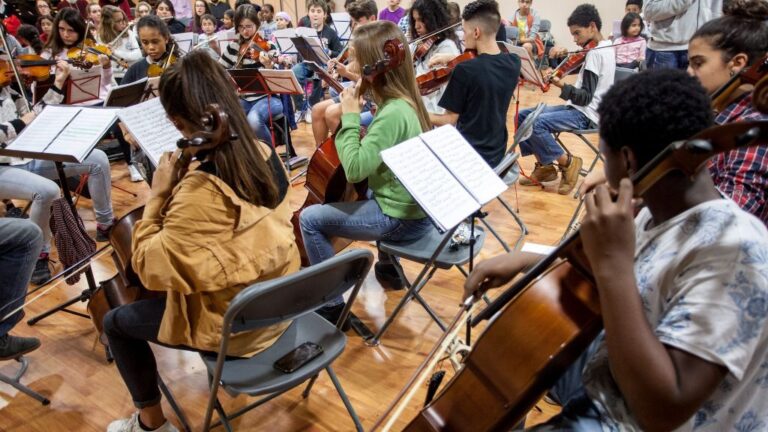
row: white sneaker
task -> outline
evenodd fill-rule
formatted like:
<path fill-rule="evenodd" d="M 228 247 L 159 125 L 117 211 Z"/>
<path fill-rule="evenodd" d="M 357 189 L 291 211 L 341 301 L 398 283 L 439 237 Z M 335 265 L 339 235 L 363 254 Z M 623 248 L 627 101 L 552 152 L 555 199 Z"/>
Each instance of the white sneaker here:
<path fill-rule="evenodd" d="M 306 111 L 304 118 L 305 123 L 309 124 L 313 123 L 312 122 L 311 108 Z"/>
<path fill-rule="evenodd" d="M 130 418 L 117 420 L 110 423 L 107 429 L 107 432 L 149 432 L 141 427 L 139 421 L 139 412 L 135 412 Z M 177 428 L 167 421 L 160 427 L 154 431 L 156 432 L 178 432 Z"/>
<path fill-rule="evenodd" d="M 129 164 L 128 167 L 130 175 L 131 181 L 134 182 L 140 182 L 144 180 L 144 179 L 139 170 L 134 164 Z"/>

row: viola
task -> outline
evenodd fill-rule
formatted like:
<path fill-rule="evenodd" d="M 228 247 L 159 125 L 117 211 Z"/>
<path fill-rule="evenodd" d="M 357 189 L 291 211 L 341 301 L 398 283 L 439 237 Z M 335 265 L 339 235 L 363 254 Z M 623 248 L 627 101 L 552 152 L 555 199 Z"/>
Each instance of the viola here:
<path fill-rule="evenodd" d="M 427 54 L 437 41 L 437 36 L 432 36 L 420 42 L 419 42 L 413 54 L 413 61 L 415 62 L 419 61 L 423 61 Z"/>
<path fill-rule="evenodd" d="M 98 290 L 92 295 L 87 307 L 92 320 L 99 334 L 100 340 L 108 350 L 107 339 L 103 332 L 103 318 L 111 309 L 140 300 L 160 297 L 163 293 L 146 290 L 131 265 L 133 252 L 132 245 L 133 230 L 136 222 L 142 219 L 144 205 L 133 210 L 118 220 L 110 231 L 109 240 L 114 252 L 113 257 L 118 273 L 110 279 L 101 283 Z M 177 181 L 183 177 L 195 155 L 202 151 L 213 149 L 236 138 L 229 130 L 228 116 L 214 103 L 207 107 L 201 120 L 204 128 L 187 139 L 182 138 L 176 143 L 181 152 L 174 166 L 173 178 Z"/>
<path fill-rule="evenodd" d="M 598 43 L 591 39 L 587 44 L 582 47 L 583 49 L 575 53 L 569 54 L 551 73 L 548 78 L 545 79 L 545 83 L 542 87 L 542 92 L 547 92 L 550 88 L 550 81 L 553 77 L 559 79 L 569 74 L 578 68 L 584 63 L 588 51 L 597 47 Z"/>
<path fill-rule="evenodd" d="M 477 57 L 477 51 L 473 49 L 468 49 L 442 67 L 436 68 L 416 77 L 417 84 L 421 95 L 425 96 L 434 92 L 447 83 L 455 67 L 459 64 Z"/>
<path fill-rule="evenodd" d="M 478 431 L 508 430 L 521 421 L 546 392 L 591 343 L 603 328 L 597 288 L 578 231 L 567 238 L 554 252 L 543 259 L 470 321 L 472 326 L 491 320 L 465 358 L 463 366 L 435 399 L 414 418 L 404 430 L 409 431 L 466 430 Z M 641 195 L 660 179 L 674 170 L 693 177 L 712 156 L 746 146 L 763 145 L 768 141 L 768 121 L 733 123 L 708 129 L 687 140 L 674 142 L 632 177 L 636 194 Z M 452 325 L 438 344 L 445 345 L 460 327 Z M 462 314 L 458 314 L 453 323 L 461 322 Z"/>
<path fill-rule="evenodd" d="M 760 112 L 768 112 L 768 54 L 753 63 L 750 67 L 742 69 L 739 73 L 734 75 L 729 81 L 711 95 L 713 109 L 717 112 L 722 111 L 727 106 L 732 94 L 740 87 L 745 84 L 754 86 L 752 98 L 752 103 Z"/>

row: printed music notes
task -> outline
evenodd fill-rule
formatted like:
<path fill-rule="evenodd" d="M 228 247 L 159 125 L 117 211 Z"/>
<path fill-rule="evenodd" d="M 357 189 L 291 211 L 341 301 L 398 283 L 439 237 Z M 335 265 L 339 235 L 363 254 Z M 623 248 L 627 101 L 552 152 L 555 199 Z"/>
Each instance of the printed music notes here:
<path fill-rule="evenodd" d="M 445 126 L 430 131 L 381 152 L 382 161 L 394 172 L 398 179 L 435 223 L 439 229 L 444 231 L 453 227 L 471 215 L 483 205 L 503 192 L 507 187 L 504 183 L 453 126 Z"/>
<path fill-rule="evenodd" d="M 172 152 L 177 148 L 176 143 L 182 136 L 178 130 L 169 120 L 159 98 L 153 98 L 143 103 L 119 110 L 118 117 L 133 136 L 153 165 L 156 166 L 164 152 Z"/>

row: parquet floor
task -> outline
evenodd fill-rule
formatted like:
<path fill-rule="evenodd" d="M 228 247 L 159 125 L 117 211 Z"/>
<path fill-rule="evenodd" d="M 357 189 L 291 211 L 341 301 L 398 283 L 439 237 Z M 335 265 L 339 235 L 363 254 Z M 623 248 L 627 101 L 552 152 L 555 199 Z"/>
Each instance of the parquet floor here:
<path fill-rule="evenodd" d="M 106 364 L 103 350 L 90 321 L 64 313 L 59 313 L 31 327 L 23 322 L 14 329 L 14 334 L 40 337 L 43 346 L 28 356 L 32 365 L 22 381 L 51 399 L 51 405 L 45 407 L 9 386 L 0 383 L 0 430 L 17 432 L 28 431 L 50 432 L 103 431 L 111 420 L 128 416 L 133 410 L 129 395 L 114 365 Z M 346 350 L 333 366 L 366 428 L 370 428 L 428 353 L 440 334 L 423 309 L 412 301 L 385 335 L 380 347 L 369 348 L 351 331 Z M 307 400 L 301 398 L 301 389 L 295 389 L 236 420 L 234 424 L 238 431 L 322 431 L 353 430 L 353 426 L 329 378 L 322 374 Z M 557 244 L 577 203 L 571 196 L 559 196 L 554 188 L 512 187 L 504 193 L 504 198 L 516 207 L 531 232 L 525 241 L 548 245 Z M 155 347 L 160 372 L 196 428 L 200 428 L 207 398 L 207 381 L 202 363 L 196 354 Z M 353 311 L 374 330 L 379 328 L 403 294 L 383 290 L 371 274 L 367 279 Z M 423 292 L 424 297 L 445 320 L 457 313 L 463 279 L 459 271 L 439 271 Z M 137 197 L 113 187 L 112 196 L 117 217 L 144 203 L 149 189 L 145 183 L 131 183 L 124 163 L 115 163 L 112 167 L 113 184 L 138 195 Z M 85 286 L 84 280 L 74 286 L 61 285 L 26 309 L 27 317 L 33 316 L 79 293 Z M 508 242 L 512 244 L 520 232 L 510 217 L 495 204 L 490 204 L 490 220 Z M 520 107 L 530 107 L 541 101 L 556 104 L 561 102 L 556 91 L 543 95 L 537 90 L 522 88 Z M 293 136 L 300 154 L 311 155 L 313 148 L 310 126 L 302 123 Z M 97 281 L 106 280 L 115 273 L 108 255 L 93 265 Z M 89 201 L 84 199 L 78 205 L 89 232 L 94 233 L 95 224 Z M 490 235 L 479 256 L 481 260 L 499 254 L 503 249 Z M 567 143 L 575 154 L 585 157 L 585 165 L 593 156 L 590 150 L 575 139 L 567 139 Z M 244 406 L 253 400 L 245 397 L 233 398 L 220 394 L 226 409 L 231 410 Z M 557 409 L 541 402 L 543 412 L 533 411 L 528 421 L 536 422 L 551 416 Z M 401 428 L 413 417 L 423 396 L 418 395 L 397 424 Z M 291 200 L 298 207 L 304 200 L 303 185 L 293 187 Z M 1 362 L 0 372 L 9 374 L 15 371 L 15 362 Z M 506 118 L 512 136 L 515 107 L 513 103 Z M 521 164 L 526 173 L 533 168 L 533 158 L 524 158 Z M 413 277 L 420 267 L 405 263 L 406 271 Z M 368 243 L 355 243 L 353 247 L 371 248 Z M 85 311 L 85 303 L 79 303 L 73 309 Z M 166 405 L 166 413 L 175 421 Z"/>

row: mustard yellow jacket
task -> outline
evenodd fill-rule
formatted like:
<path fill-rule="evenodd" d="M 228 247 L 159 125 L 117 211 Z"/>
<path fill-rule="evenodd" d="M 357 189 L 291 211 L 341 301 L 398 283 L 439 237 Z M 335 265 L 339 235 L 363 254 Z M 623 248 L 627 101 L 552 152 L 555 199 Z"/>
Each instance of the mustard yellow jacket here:
<path fill-rule="evenodd" d="M 146 288 L 167 293 L 166 307 L 158 337 L 161 342 L 173 345 L 182 345 L 201 350 L 218 351 L 224 315 L 231 299 L 249 285 L 288 274 L 300 269 L 300 259 L 293 232 L 288 196 L 274 209 L 256 206 L 240 199 L 231 188 L 217 177 L 202 171 L 189 171 L 167 199 L 153 198 L 146 205 L 142 220 L 137 223 L 133 237 L 133 266 Z M 288 322 L 270 327 L 236 334 L 230 339 L 228 356 L 249 356 L 265 349 L 275 342 L 287 327 Z"/>

